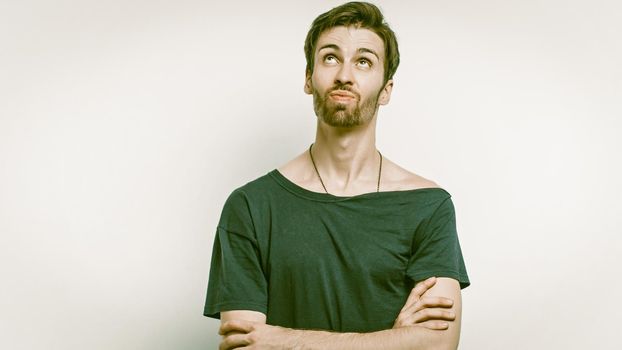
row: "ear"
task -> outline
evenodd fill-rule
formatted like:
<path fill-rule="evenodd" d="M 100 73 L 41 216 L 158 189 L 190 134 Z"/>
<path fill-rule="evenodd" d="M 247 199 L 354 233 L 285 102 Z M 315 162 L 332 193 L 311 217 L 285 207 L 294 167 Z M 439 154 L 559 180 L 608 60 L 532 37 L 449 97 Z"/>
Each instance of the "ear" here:
<path fill-rule="evenodd" d="M 386 105 L 389 103 L 391 95 L 393 84 L 393 80 L 389 79 L 381 91 L 379 95 L 378 102 L 381 105 Z"/>
<path fill-rule="evenodd" d="M 313 88 L 311 80 L 311 76 L 312 76 L 311 72 L 308 69 L 305 73 L 305 78 L 304 91 L 305 93 L 310 95 L 313 94 Z"/>

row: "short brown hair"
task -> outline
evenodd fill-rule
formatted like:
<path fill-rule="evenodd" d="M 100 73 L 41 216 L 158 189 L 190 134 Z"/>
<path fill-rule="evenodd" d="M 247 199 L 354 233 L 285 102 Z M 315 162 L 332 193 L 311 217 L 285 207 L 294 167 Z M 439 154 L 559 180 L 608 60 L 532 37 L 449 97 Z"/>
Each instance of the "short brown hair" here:
<path fill-rule="evenodd" d="M 385 49 L 384 72 L 384 79 L 385 83 L 392 78 L 396 71 L 400 61 L 397 40 L 395 34 L 386 23 L 380 10 L 374 4 L 363 2 L 350 2 L 334 8 L 318 16 L 313 22 L 306 38 L 304 48 L 306 59 L 306 71 L 313 74 L 315 49 L 318 39 L 323 32 L 334 27 L 341 26 L 354 26 L 357 28 L 365 28 L 370 30 L 377 34 L 383 40 Z"/>

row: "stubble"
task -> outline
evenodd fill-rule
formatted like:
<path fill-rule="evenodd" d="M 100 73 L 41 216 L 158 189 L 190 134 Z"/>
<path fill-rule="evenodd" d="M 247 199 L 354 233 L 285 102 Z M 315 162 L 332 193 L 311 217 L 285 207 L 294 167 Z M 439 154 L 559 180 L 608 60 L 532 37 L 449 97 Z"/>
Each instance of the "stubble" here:
<path fill-rule="evenodd" d="M 353 91 L 347 86 L 336 86 L 329 90 L 325 95 L 321 95 L 315 88 L 313 92 L 314 109 L 316 116 L 321 120 L 327 124 L 334 127 L 342 127 L 347 128 L 365 124 L 372 120 L 378 108 L 378 100 L 381 91 L 371 97 L 361 101 L 360 95 Z M 356 95 L 356 102 L 351 104 L 342 103 L 334 101 L 328 97 L 329 93 L 335 90 L 346 90 Z"/>

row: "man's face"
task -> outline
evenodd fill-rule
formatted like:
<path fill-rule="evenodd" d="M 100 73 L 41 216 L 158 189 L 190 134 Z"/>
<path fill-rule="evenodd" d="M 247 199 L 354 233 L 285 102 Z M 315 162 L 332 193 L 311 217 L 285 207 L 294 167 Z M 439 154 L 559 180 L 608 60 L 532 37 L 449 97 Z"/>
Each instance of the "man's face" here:
<path fill-rule="evenodd" d="M 305 84 L 305 92 L 313 95 L 315 114 L 326 124 L 336 127 L 351 127 L 365 124 L 372 120 L 376 114 L 380 104 L 388 104 L 393 83 L 391 79 L 384 85 L 384 45 L 382 39 L 375 33 L 367 29 L 361 28 L 339 26 L 330 29 L 321 34 L 317 42 L 315 54 L 313 75 L 307 72 Z"/>

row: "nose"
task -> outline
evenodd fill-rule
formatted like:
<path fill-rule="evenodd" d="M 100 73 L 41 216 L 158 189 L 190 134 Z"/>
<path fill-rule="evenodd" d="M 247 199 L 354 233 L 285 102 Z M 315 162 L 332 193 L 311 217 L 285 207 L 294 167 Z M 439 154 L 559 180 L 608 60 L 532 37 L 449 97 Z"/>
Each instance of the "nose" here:
<path fill-rule="evenodd" d="M 348 84 L 352 85 L 353 84 L 353 80 L 352 69 L 349 64 L 345 63 L 340 65 L 340 68 L 336 75 L 335 82 L 337 84 L 341 84 L 343 85 Z"/>

